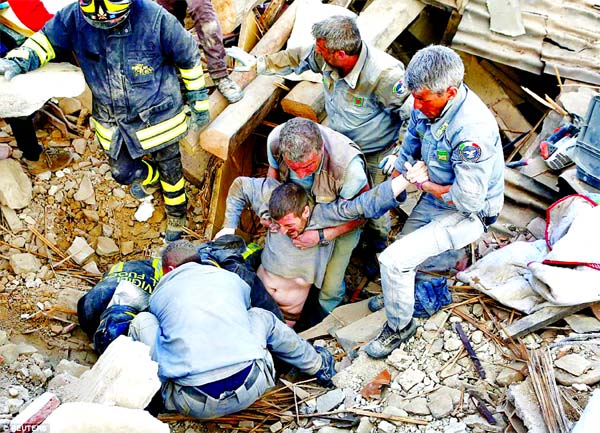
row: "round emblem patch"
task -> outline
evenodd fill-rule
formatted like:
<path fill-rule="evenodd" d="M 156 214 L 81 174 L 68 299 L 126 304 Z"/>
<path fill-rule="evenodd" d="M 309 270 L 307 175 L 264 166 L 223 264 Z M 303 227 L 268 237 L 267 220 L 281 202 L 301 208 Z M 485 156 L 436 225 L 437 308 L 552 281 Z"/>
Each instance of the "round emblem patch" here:
<path fill-rule="evenodd" d="M 401 79 L 394 84 L 392 91 L 397 94 L 399 95 L 403 95 L 404 94 L 406 90 L 403 84 L 403 80 Z"/>
<path fill-rule="evenodd" d="M 476 162 L 480 159 L 482 151 L 481 152 L 481 147 L 477 144 L 473 142 L 467 142 L 460 145 L 459 152 L 461 159 L 466 162 Z"/>

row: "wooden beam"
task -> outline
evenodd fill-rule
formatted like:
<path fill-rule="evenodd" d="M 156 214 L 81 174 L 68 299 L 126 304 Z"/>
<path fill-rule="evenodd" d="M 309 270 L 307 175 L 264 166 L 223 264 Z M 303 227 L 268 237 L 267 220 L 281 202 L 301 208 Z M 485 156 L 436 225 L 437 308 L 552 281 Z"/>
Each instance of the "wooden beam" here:
<path fill-rule="evenodd" d="M 257 56 L 273 53 L 279 51 L 283 46 L 287 40 L 291 32 L 295 18 L 297 3 L 295 2 L 289 6 L 272 27 L 256 45 L 251 52 Z M 197 164 L 197 158 L 193 152 L 188 152 L 187 149 L 182 147 L 182 161 L 184 170 L 187 178 L 194 182 L 204 177 L 204 172 L 201 164 Z M 228 105 L 227 101 L 218 91 L 214 91 L 209 98 L 211 119 L 215 119 Z M 243 88 L 247 86 L 256 76 L 255 72 L 234 72 L 229 76 Z M 198 148 L 197 142 L 191 144 L 188 148 L 193 149 Z M 202 147 L 201 141 L 199 146 Z"/>
<path fill-rule="evenodd" d="M 376 0 L 361 13 L 357 20 L 363 40 L 380 49 L 386 49 L 410 24 L 420 13 L 425 6 L 422 2 L 415 0 L 400 1 L 394 0 Z M 321 121 L 325 116 L 323 88 L 321 83 L 301 82 L 283 99 L 281 104 L 283 111 L 291 115 L 309 118 L 314 121 Z"/>
<path fill-rule="evenodd" d="M 503 88 L 489 72 L 483 68 L 475 56 L 461 52 L 460 54 L 465 66 L 465 82 L 482 100 L 494 114 L 500 128 L 510 140 L 514 139 L 522 132 L 531 130 L 532 126 L 514 105 Z"/>
<path fill-rule="evenodd" d="M 221 0 L 217 1 L 213 1 L 212 3 L 220 23 L 221 27 L 223 33 L 231 33 L 239 26 L 246 17 L 249 11 L 258 4 L 261 0 Z"/>
<path fill-rule="evenodd" d="M 249 135 L 278 102 L 282 89 L 275 84 L 284 82 L 283 77 L 273 76 L 259 76 L 245 89 L 245 97 L 237 103 L 229 106 L 200 134 L 201 147 L 222 159 L 226 160 Z"/>
<path fill-rule="evenodd" d="M 591 303 L 587 303 L 573 306 L 561 307 L 546 307 L 520 319 L 505 328 L 506 333 L 505 340 L 509 339 L 513 339 L 527 335 L 546 326 L 548 326 L 562 319 L 567 316 L 578 312 L 591 305 Z"/>

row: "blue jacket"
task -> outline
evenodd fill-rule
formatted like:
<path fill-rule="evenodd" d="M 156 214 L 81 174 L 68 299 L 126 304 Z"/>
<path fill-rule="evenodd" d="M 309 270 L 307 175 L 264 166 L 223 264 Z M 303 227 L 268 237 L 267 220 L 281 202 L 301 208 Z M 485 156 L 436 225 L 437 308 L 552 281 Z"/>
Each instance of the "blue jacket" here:
<path fill-rule="evenodd" d="M 159 365 L 158 375 L 162 381 L 172 380 L 183 386 L 196 386 L 222 379 L 228 377 L 246 367 L 253 360 L 266 358 L 266 341 L 260 339 L 251 327 L 248 311 L 250 307 L 250 287 L 236 274 L 216 267 L 194 263 L 185 263 L 162 277 L 151 296 L 149 311 L 157 317 L 160 327 L 151 356 Z"/>
<path fill-rule="evenodd" d="M 450 191 L 443 196 L 445 207 L 467 213 L 474 213 L 482 217 L 490 217 L 497 216 L 502 208 L 504 196 L 504 158 L 497 124 L 492 114 L 479 97 L 466 86 L 462 84 L 456 97 L 447 104 L 439 118 L 431 120 L 418 110 L 412 111 L 407 133 L 401 147 L 399 156 L 395 163 L 395 169 L 403 173 L 405 161 L 423 160 L 427 164 L 429 177 L 432 182 L 442 185 L 451 185 Z"/>
<path fill-rule="evenodd" d="M 69 5 L 56 13 L 40 32 L 36 33 L 19 48 L 6 56 L 27 59 L 27 70 L 36 69 L 54 58 L 55 48 L 74 52 L 93 95 L 93 123 L 98 141 L 110 156 L 115 157 L 124 142 L 133 158 L 156 151 L 180 140 L 187 133 L 187 118 L 176 72 L 178 67 L 187 91 L 205 91 L 201 98 L 209 109 L 198 48 L 190 34 L 164 9 L 150 0 L 133 0 L 129 16 L 123 24 L 109 30 L 95 28 L 84 20 L 78 2 Z"/>

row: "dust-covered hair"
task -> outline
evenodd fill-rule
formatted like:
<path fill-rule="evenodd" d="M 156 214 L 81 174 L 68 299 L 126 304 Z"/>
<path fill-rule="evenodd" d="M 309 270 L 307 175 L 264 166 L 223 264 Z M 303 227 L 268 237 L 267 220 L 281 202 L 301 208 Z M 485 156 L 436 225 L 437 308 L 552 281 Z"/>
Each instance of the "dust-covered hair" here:
<path fill-rule="evenodd" d="M 309 203 L 309 197 L 307 192 L 300 186 L 294 183 L 289 182 L 279 185 L 272 193 L 269 202 L 269 214 L 273 220 L 278 220 L 291 213 L 297 217 L 300 217 L 305 208 Z"/>
<path fill-rule="evenodd" d="M 168 268 L 170 266 L 174 268 L 190 262 L 197 261 L 197 249 L 192 243 L 186 240 L 178 240 L 168 244 L 163 250 L 161 254 L 163 270 Z"/>
<path fill-rule="evenodd" d="M 434 93 L 442 93 L 451 86 L 460 87 L 464 78 L 464 65 L 459 55 L 450 48 L 439 45 L 432 45 L 418 51 L 412 58 L 407 67 L 404 78 L 404 82 L 407 88 L 411 92 L 416 92 L 425 88 Z"/>
<path fill-rule="evenodd" d="M 359 55 L 362 45 L 361 36 L 355 18 L 341 15 L 337 15 L 325 19 L 314 24 L 312 28 L 312 34 L 315 39 L 323 39 L 325 42 L 325 47 L 330 51 L 337 51 L 342 50 L 349 55 Z"/>
<path fill-rule="evenodd" d="M 301 162 L 306 160 L 310 155 L 314 151 L 320 152 L 323 145 L 323 140 L 320 130 L 316 123 L 308 119 L 297 117 L 286 122 L 282 128 L 279 137 L 281 153 L 287 159 L 294 162 Z"/>

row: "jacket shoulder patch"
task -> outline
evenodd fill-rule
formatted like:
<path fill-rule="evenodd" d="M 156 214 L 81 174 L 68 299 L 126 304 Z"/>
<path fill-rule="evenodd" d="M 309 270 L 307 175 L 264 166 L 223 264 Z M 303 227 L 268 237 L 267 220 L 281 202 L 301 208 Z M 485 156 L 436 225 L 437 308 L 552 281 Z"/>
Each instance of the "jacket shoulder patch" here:
<path fill-rule="evenodd" d="M 460 145 L 459 150 L 459 154 L 461 159 L 466 162 L 476 162 L 480 159 L 482 151 L 480 146 L 473 142 L 465 142 Z"/>

